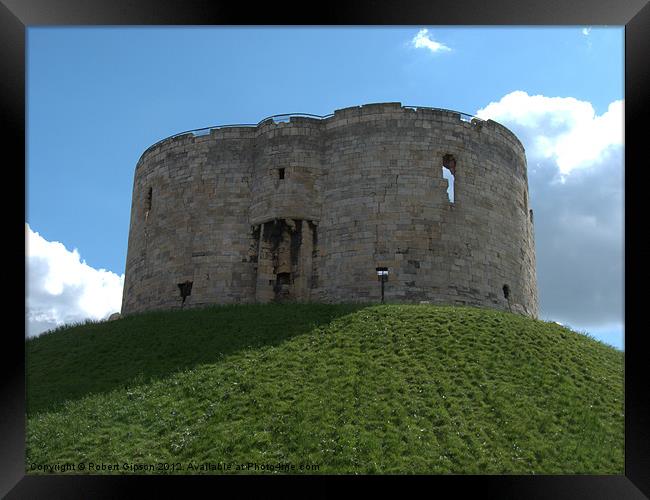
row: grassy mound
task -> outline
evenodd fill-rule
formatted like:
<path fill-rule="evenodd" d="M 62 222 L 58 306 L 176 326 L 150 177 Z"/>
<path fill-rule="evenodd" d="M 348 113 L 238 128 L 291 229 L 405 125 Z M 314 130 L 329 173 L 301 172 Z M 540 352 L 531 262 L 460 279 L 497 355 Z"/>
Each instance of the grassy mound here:
<path fill-rule="evenodd" d="M 86 463 L 118 465 L 118 473 L 199 472 L 278 473 L 277 464 L 293 464 L 292 472 L 335 473 L 622 474 L 624 464 L 623 353 L 561 326 L 488 309 L 428 306 L 290 305 L 248 305 L 138 315 L 106 323 L 77 326 L 27 341 L 27 472 L 46 472 L 38 464 Z"/>

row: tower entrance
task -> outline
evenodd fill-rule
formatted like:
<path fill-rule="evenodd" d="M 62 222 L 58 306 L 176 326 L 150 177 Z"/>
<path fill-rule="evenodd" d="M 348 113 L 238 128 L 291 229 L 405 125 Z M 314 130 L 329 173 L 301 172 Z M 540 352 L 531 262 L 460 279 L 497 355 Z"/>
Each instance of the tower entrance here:
<path fill-rule="evenodd" d="M 261 303 L 274 302 L 284 302 L 309 301 L 312 278 L 312 257 L 315 226 L 300 219 L 274 219 L 260 225 L 257 275 L 256 282 L 256 301 Z"/>

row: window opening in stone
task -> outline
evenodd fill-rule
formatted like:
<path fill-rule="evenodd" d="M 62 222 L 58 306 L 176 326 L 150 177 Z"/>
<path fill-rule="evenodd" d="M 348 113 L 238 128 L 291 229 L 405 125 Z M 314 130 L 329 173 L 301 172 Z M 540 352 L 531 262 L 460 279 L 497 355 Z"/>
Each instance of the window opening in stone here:
<path fill-rule="evenodd" d="M 442 174 L 444 179 L 446 179 L 448 183 L 447 193 L 449 202 L 454 203 L 455 201 L 455 191 L 454 187 L 456 168 L 456 161 L 452 154 L 446 154 L 443 158 Z"/>
<path fill-rule="evenodd" d="M 508 308 L 509 311 L 512 312 L 512 310 L 510 298 L 510 289 L 508 285 L 504 283 L 503 288 L 503 293 L 506 300 L 507 300 Z"/>
<path fill-rule="evenodd" d="M 187 297 L 191 295 L 191 293 L 193 282 L 188 280 L 182 283 L 179 283 L 178 285 L 182 299 L 182 305 L 184 304 Z"/>
<path fill-rule="evenodd" d="M 152 203 L 152 187 L 149 187 L 146 198 L 145 203 L 145 216 L 147 216 L 151 209 Z"/>
<path fill-rule="evenodd" d="M 278 171 L 280 181 L 285 179 L 285 168 L 279 168 Z"/>

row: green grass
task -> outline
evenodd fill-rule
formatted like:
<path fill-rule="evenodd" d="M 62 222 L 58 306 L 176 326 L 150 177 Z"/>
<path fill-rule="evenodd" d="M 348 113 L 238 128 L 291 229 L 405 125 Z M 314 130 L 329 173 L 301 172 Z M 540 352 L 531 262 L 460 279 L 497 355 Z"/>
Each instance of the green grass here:
<path fill-rule="evenodd" d="M 27 341 L 27 471 L 33 464 L 78 463 L 180 463 L 185 474 L 189 463 L 313 464 L 319 468 L 308 473 L 622 474 L 624 464 L 623 353 L 564 327 L 502 312 L 468 307 L 324 305 L 250 305 L 137 315 L 106 323 L 80 325 Z"/>

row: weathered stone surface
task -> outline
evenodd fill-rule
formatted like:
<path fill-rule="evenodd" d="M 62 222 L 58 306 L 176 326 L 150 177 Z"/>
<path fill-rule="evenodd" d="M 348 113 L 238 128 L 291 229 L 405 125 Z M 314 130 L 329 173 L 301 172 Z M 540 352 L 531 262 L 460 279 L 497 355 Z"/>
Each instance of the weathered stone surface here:
<path fill-rule="evenodd" d="M 324 119 L 293 117 L 287 122 L 264 121 L 257 126 L 215 129 L 206 135 L 187 134 L 165 140 L 146 150 L 136 165 L 122 313 L 213 304 L 279 301 L 380 302 L 381 288 L 375 269 L 384 266 L 390 269 L 385 291 L 386 302 L 481 305 L 536 316 L 538 312 L 533 225 L 529 207 L 525 151 L 512 132 L 493 121 L 463 121 L 457 112 L 404 108 L 397 102 L 345 108 Z M 443 164 L 454 174 L 454 201 L 449 202 Z M 191 281 L 190 294 L 182 298 L 179 285 Z"/>

